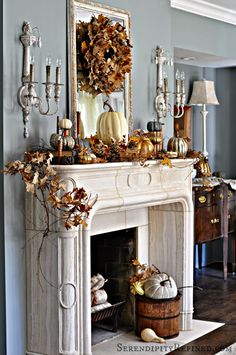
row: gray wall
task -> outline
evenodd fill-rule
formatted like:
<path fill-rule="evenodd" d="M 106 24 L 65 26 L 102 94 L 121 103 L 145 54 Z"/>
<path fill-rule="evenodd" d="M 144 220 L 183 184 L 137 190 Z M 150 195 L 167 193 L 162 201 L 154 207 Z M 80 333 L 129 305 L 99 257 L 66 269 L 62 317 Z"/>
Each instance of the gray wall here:
<path fill-rule="evenodd" d="M 0 174 L 0 222 L 1 220 L 0 227 L 0 267 L 1 271 L 0 276 L 0 290 L 1 288 L 0 297 L 0 353 L 5 355 L 6 349 L 5 314 L 5 258 L 4 247 L 5 243 L 4 238 L 4 223 L 2 223 L 4 219 L 4 201 L 3 197 L 4 195 L 3 176 L 4 175 Z M 2 117 L 3 97 L 3 57 L 4 56 L 0 55 L 0 103 L 1 115 Z M 3 46 L 3 21 L 1 21 L 0 30 L 0 48 L 4 47 Z M 0 142 L 3 142 L 3 119 L 1 119 L 0 124 Z M 3 162 L 3 144 L 0 144 L 0 161 L 1 167 Z M 3 2 L 0 2 L 0 18 L 3 18 Z"/>
<path fill-rule="evenodd" d="M 205 68 L 197 66 L 186 65 L 175 63 L 175 71 L 178 69 L 185 72 L 186 82 L 186 102 L 188 105 L 191 95 L 194 81 L 205 79 L 214 81 L 216 88 L 216 94 L 220 102 L 222 101 L 220 93 L 218 93 L 218 88 L 216 84 L 216 69 L 210 68 Z M 209 154 L 209 162 L 213 173 L 215 171 L 216 151 L 216 131 L 218 124 L 217 111 L 218 113 L 219 107 L 217 106 L 207 106 L 208 113 L 207 118 L 207 150 Z M 192 123 L 191 140 L 192 148 L 197 151 L 202 151 L 202 117 L 200 112 L 202 108 L 198 106 L 192 106 Z M 219 142 L 223 144 L 223 139 L 219 137 Z"/>
<path fill-rule="evenodd" d="M 133 106 L 134 126 L 145 128 L 146 122 L 153 118 L 153 99 L 155 94 L 156 74 L 155 64 L 151 63 L 151 52 L 158 44 L 173 53 L 173 47 L 177 46 L 232 57 L 236 57 L 236 48 L 234 42 L 236 31 L 234 26 L 171 9 L 167 0 L 150 0 L 143 2 L 135 0 L 103 0 L 104 3 L 129 10 L 132 18 L 133 68 Z M 4 147 L 4 152 L 2 157 L 5 162 L 22 157 L 22 153 L 42 137 L 47 140 L 55 125 L 55 120 L 51 118 L 40 117 L 36 111 L 32 115 L 30 127 L 31 138 L 25 141 L 22 137 L 23 128 L 21 112 L 16 101 L 17 88 L 19 87 L 22 61 L 22 46 L 18 40 L 23 20 L 28 20 L 35 26 L 39 26 L 42 35 L 43 45 L 41 50 L 35 49 L 36 64 L 38 68 L 38 74 L 36 78 L 41 82 L 45 79 L 43 69 L 45 57 L 50 54 L 55 62 L 57 56 L 61 56 L 63 63 L 64 82 L 65 82 L 66 44 L 66 0 L 20 0 L 3 0 L 4 8 L 3 18 L 4 42 L 4 102 L 1 106 L 2 116 L 0 127 L 1 140 L 0 153 Z M 4 238 L 5 244 L 6 310 L 7 355 L 23 355 L 25 348 L 25 294 L 24 233 L 24 189 L 20 179 L 16 177 L 4 177 L 4 199 L 0 201 L 4 206 L 5 215 L 0 217 L 5 224 Z M 0 331 L 4 320 L 3 290 L 0 294 Z M 166 137 L 172 135 L 172 119 L 168 119 L 165 128 Z M 62 99 L 62 114 L 66 106 L 65 95 Z M 1 263 L 1 270 L 4 270 L 4 259 L 0 257 Z M 3 341 L 2 341 L 0 353 L 5 354 Z M 2 185 L 0 181 L 0 187 L 2 192 Z M 0 279 L 0 285 L 4 280 Z"/>
<path fill-rule="evenodd" d="M 236 26 L 219 21 L 214 20 L 206 17 L 196 15 L 183 11 L 173 9 L 171 10 L 172 18 L 172 46 L 191 50 L 195 50 L 199 52 L 207 53 L 228 58 L 236 58 L 236 48 L 234 44 L 236 33 Z"/>
<path fill-rule="evenodd" d="M 218 107 L 216 117 L 217 122 L 215 139 L 216 145 L 216 152 L 215 157 L 216 165 L 216 169 L 225 172 L 227 177 L 236 178 L 236 161 L 235 157 L 236 145 L 236 141 L 235 137 L 236 133 L 235 105 L 236 85 L 236 68 L 223 68 L 216 70 L 216 81 L 217 91 L 220 97 L 221 101 L 221 105 Z"/>
<path fill-rule="evenodd" d="M 63 80 L 65 84 L 66 58 L 66 5 L 65 1 L 52 0 L 48 1 L 26 0 L 4 0 L 4 83 L 3 130 L 4 161 L 19 159 L 32 144 L 38 143 L 41 137 L 46 140 L 55 128 L 55 118 L 40 117 L 36 110 L 32 114 L 30 126 L 30 137 L 27 141 L 23 137 L 22 115 L 16 100 L 17 90 L 20 85 L 22 58 L 22 46 L 18 39 L 21 32 L 21 27 L 24 19 L 30 21 L 33 26 L 39 26 L 42 37 L 42 49 L 34 48 L 37 71 L 36 78 L 39 82 L 45 81 L 45 74 L 42 68 L 45 63 L 45 57 L 50 54 L 54 63 L 57 56 L 61 56 L 63 63 Z M 24 216 L 24 189 L 19 177 L 4 176 L 5 246 L 6 292 L 6 309 L 7 319 L 6 323 L 7 339 L 7 355 L 25 355 L 25 263 L 24 259 L 25 249 Z M 65 108 L 65 91 L 63 89 L 61 113 Z M 6 352 L 0 350 L 0 355 Z"/>

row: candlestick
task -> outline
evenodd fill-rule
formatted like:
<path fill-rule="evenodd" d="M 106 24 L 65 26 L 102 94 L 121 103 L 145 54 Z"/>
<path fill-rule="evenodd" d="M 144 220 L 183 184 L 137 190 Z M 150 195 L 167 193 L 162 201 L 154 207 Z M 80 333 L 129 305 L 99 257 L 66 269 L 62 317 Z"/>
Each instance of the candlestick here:
<path fill-rule="evenodd" d="M 80 124 L 81 114 L 78 110 L 77 112 L 77 138 L 80 134 Z"/>
<path fill-rule="evenodd" d="M 56 74 L 56 84 L 60 84 L 61 82 L 61 63 L 62 63 L 60 58 L 57 59 Z"/>
<path fill-rule="evenodd" d="M 30 60 L 30 82 L 34 82 L 35 80 L 35 75 L 34 60 L 34 56 L 32 56 Z"/>
<path fill-rule="evenodd" d="M 185 94 L 185 74 L 183 70 L 181 73 L 181 90 L 182 94 Z"/>
<path fill-rule="evenodd" d="M 176 93 L 179 94 L 180 92 L 180 73 L 179 69 L 177 69 L 176 74 Z"/>
<path fill-rule="evenodd" d="M 57 117 L 57 124 L 56 131 L 58 135 L 59 133 L 59 121 L 60 119 L 58 115 Z"/>
<path fill-rule="evenodd" d="M 51 65 L 51 59 L 50 57 L 46 57 L 46 82 L 49 83 L 50 83 L 50 79 Z"/>
<path fill-rule="evenodd" d="M 164 85 L 163 89 L 164 93 L 167 93 L 168 91 L 168 74 L 166 68 L 163 68 L 163 73 Z"/>
<path fill-rule="evenodd" d="M 63 145 L 62 137 L 61 136 L 58 140 L 58 164 L 62 163 L 61 162 L 62 155 Z"/>

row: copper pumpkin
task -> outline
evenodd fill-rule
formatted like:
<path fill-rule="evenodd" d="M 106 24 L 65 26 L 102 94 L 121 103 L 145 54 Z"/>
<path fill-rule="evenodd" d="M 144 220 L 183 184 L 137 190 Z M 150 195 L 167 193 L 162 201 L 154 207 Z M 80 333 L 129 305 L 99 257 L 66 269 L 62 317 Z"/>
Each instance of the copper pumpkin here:
<path fill-rule="evenodd" d="M 154 147 L 151 141 L 148 137 L 140 137 L 139 144 L 138 142 L 138 147 L 140 151 L 140 155 L 145 158 L 150 158 L 154 150 Z"/>
<path fill-rule="evenodd" d="M 197 172 L 197 176 L 198 178 L 205 177 L 209 177 L 213 174 L 211 174 L 211 170 L 209 165 L 208 160 L 206 157 L 201 157 L 197 163 L 196 163 L 194 167 L 196 168 Z"/>

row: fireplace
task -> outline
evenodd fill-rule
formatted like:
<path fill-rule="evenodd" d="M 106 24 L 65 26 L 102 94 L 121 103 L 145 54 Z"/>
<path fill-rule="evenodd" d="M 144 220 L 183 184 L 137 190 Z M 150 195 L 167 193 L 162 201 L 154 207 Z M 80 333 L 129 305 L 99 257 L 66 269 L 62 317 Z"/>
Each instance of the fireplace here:
<path fill-rule="evenodd" d="M 115 163 L 85 166 L 60 166 L 56 167 L 61 176 L 84 187 L 93 196 L 98 195 L 98 199 L 87 222 L 87 228 L 82 227 L 69 231 L 65 231 L 64 226 L 55 221 L 50 241 L 45 244 L 42 256 L 42 261 L 46 278 L 56 287 L 52 287 L 42 279 L 43 291 L 38 283 L 37 271 L 35 265 L 39 241 L 33 236 L 42 230 L 42 212 L 36 201 L 29 196 L 26 205 L 28 219 L 26 225 L 28 242 L 27 247 L 27 355 L 92 355 L 91 338 L 91 296 L 90 289 L 91 267 L 91 243 L 102 234 L 125 230 L 135 230 L 135 255 L 143 263 L 153 263 L 161 270 L 173 276 L 179 287 L 193 285 L 193 213 L 191 175 L 192 167 L 190 160 L 174 160 L 173 168 L 162 166 L 160 162 L 152 161 L 145 168 L 133 163 Z M 192 326 L 193 302 L 193 293 L 191 288 L 185 288 L 183 292 L 181 311 L 181 330 L 190 330 Z M 50 337 L 47 335 L 50 328 Z"/>

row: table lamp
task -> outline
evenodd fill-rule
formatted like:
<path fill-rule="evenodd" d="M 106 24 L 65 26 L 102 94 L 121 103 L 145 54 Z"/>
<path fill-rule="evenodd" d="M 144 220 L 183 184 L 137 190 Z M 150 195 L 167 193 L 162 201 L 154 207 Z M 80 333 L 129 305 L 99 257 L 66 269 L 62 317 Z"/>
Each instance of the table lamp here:
<path fill-rule="evenodd" d="M 208 156 L 208 153 L 206 149 L 206 119 L 208 112 L 206 109 L 206 105 L 217 105 L 219 104 L 215 91 L 214 81 L 209 81 L 204 79 L 199 81 L 194 81 L 192 94 L 189 103 L 189 105 L 202 105 L 201 116 L 202 114 L 202 153 L 205 158 L 209 157 Z"/>

